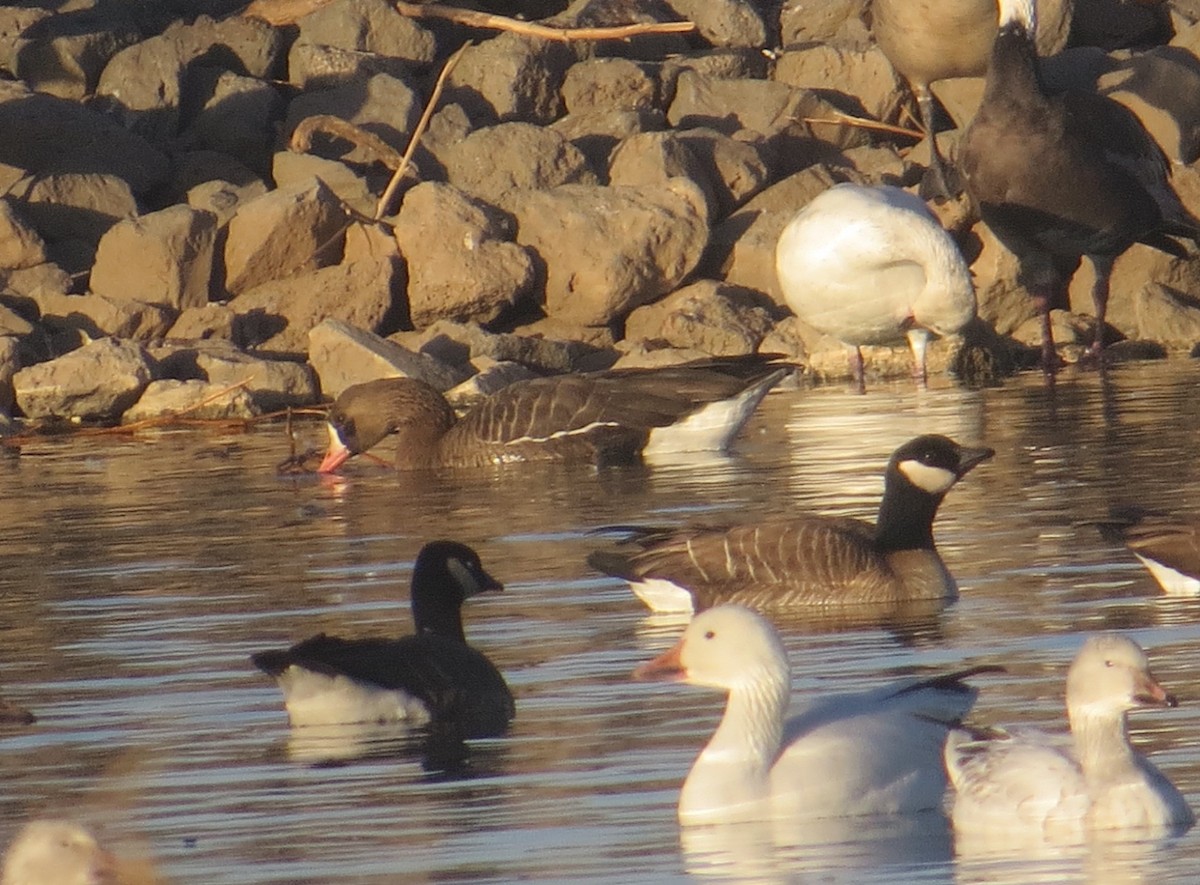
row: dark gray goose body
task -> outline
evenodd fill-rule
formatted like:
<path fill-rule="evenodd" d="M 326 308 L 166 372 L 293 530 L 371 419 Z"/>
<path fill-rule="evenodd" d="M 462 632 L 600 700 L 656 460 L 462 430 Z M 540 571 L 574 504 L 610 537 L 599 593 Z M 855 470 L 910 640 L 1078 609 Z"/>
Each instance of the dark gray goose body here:
<path fill-rule="evenodd" d="M 954 598 L 958 588 L 935 549 L 931 523 L 946 492 L 973 467 L 995 454 L 991 448 L 967 448 L 941 435 L 927 435 L 913 439 L 896 450 L 889 461 L 885 477 L 885 488 L 876 525 L 855 519 L 808 515 L 722 528 L 635 531 L 634 541 L 641 549 L 632 553 L 602 551 L 591 554 L 589 561 L 597 570 L 629 581 L 634 592 L 656 611 L 699 611 L 731 601 L 763 610 L 829 606 L 887 604 Z"/>
<path fill-rule="evenodd" d="M 333 472 L 351 456 L 367 451 L 390 435 L 397 438 L 396 466 L 401 469 L 432 467 L 474 467 L 518 461 L 546 460 L 601 464 L 632 463 L 643 457 L 679 452 L 725 451 L 765 394 L 793 369 L 766 356 L 714 358 L 674 366 L 554 376 L 515 383 L 482 401 L 459 419 L 439 391 L 422 382 L 403 378 L 380 379 L 346 389 L 329 411 L 330 446 L 319 471 Z"/>
<path fill-rule="evenodd" d="M 476 554 L 468 546 L 440 540 L 424 545 L 417 558 L 412 579 L 412 611 L 417 633 L 398 639 L 344 639 L 320 634 L 284 650 L 263 651 L 252 655 L 253 663 L 279 682 L 292 726 L 340 724 L 362 722 L 401 722 L 470 738 L 501 734 L 516 713 L 513 697 L 502 675 L 487 657 L 466 643 L 461 620 L 460 604 L 477 593 L 502 590 L 502 585 L 484 571 Z"/>
<path fill-rule="evenodd" d="M 1174 595 L 1200 595 L 1200 514 L 1169 514 L 1147 510 L 1138 507 L 1114 508 L 1109 520 L 1096 523 L 1105 539 L 1125 545 L 1150 572 L 1166 593 Z"/>
<path fill-rule="evenodd" d="M 1130 111 L 1112 99 L 1079 90 L 1047 96 L 1040 77 L 1030 33 L 1034 26 L 1033 0 L 1000 0 L 1000 27 L 991 53 L 983 102 L 963 138 L 959 159 L 967 190 L 990 229 L 1021 260 L 1020 280 L 1032 293 L 1043 320 L 1043 367 L 1051 373 L 1057 364 L 1048 311 L 1065 305 L 1065 290 L 1083 255 L 1091 258 L 1097 274 L 1092 294 L 1095 311 L 1094 353 L 1101 351 L 1113 261 L 1136 241 L 1176 255 L 1187 254 L 1174 237 L 1197 239 L 1200 223 L 1186 211 L 1169 184 L 1169 165 L 1161 150 Z"/>

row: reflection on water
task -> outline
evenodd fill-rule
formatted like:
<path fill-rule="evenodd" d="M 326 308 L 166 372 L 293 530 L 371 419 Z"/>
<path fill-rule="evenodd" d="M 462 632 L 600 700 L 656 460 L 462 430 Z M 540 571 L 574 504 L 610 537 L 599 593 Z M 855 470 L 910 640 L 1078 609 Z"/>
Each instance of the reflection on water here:
<path fill-rule="evenodd" d="M 674 642 L 683 622 L 648 614 L 623 583 L 589 572 L 583 557 L 606 540 L 589 533 L 602 525 L 740 521 L 806 510 L 873 518 L 888 454 L 911 435 L 936 431 L 998 452 L 949 493 L 934 528 L 963 597 L 943 610 L 778 619 L 795 667 L 795 694 L 863 689 L 906 674 L 999 662 L 1010 672 L 980 681 L 979 722 L 1062 728 L 1062 680 L 1083 631 L 1122 628 L 1147 649 L 1158 678 L 1182 699 L 1180 708 L 1136 717 L 1134 739 L 1200 808 L 1200 599 L 1167 598 L 1131 555 L 1080 523 L 1130 501 L 1168 510 L 1195 509 L 1200 365 L 1182 361 L 1117 367 L 1106 376 L 1063 374 L 1052 397 L 1036 375 L 984 390 L 876 385 L 862 398 L 837 387 L 783 390 L 768 396 L 734 456 L 659 467 L 597 471 L 544 466 L 398 476 L 364 465 L 344 480 L 276 476 L 272 468 L 288 450 L 281 428 L 243 435 L 170 433 L 107 441 L 47 440 L 0 461 L 7 501 L 0 514 L 0 696 L 38 714 L 34 726 L 0 726 L 0 838 L 5 842 L 30 815 L 68 815 L 98 826 L 109 844 L 153 856 L 180 883 L 308 883 L 531 878 L 660 881 L 694 875 L 744 881 L 1113 882 L 1189 880 L 1200 861 L 1200 832 L 1163 843 L 1107 845 L 1041 859 L 1032 852 L 956 856 L 943 819 L 865 824 L 680 832 L 673 810 L 679 784 L 721 715 L 718 696 L 628 680 L 634 666 Z M 453 776 L 411 735 L 290 733 L 277 688 L 249 664 L 248 653 L 322 631 L 346 636 L 401 635 L 411 630 L 406 589 L 422 542 L 451 536 L 473 545 L 507 590 L 465 607 L 467 637 L 503 669 L 519 706 L 510 735 L 474 743 Z"/>

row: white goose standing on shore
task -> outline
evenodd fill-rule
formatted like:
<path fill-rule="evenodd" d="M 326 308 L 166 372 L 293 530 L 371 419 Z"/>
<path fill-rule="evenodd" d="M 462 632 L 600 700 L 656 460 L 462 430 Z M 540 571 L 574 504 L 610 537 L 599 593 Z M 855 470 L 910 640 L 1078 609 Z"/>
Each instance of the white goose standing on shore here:
<path fill-rule="evenodd" d="M 784 228 L 776 248 L 776 270 L 785 303 L 802 321 L 850 347 L 851 373 L 862 388 L 864 371 L 861 345 L 898 345 L 907 341 L 914 355 L 914 376 L 923 385 L 927 376 L 925 352 L 930 337 L 959 333 L 976 315 L 976 298 L 969 267 L 953 240 L 920 198 L 898 188 L 844 183 L 824 191 L 802 208 Z"/>

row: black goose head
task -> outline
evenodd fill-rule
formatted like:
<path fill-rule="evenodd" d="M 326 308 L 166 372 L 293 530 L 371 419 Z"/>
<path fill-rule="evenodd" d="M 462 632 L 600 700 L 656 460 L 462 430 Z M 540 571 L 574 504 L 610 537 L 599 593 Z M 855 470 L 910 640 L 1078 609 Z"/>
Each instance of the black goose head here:
<path fill-rule="evenodd" d="M 947 492 L 972 469 L 995 454 L 992 448 L 963 446 L 943 435 L 928 434 L 914 438 L 896 449 L 889 461 L 885 477 L 885 489 L 877 522 L 878 539 L 883 545 L 897 549 L 923 547 L 933 547 L 932 523 L 941 502 Z"/>
<path fill-rule="evenodd" d="M 478 554 L 468 546 L 457 542 L 441 540 L 428 543 L 419 552 L 414 567 L 411 589 L 411 608 L 417 633 L 438 635 L 465 642 L 462 626 L 460 608 L 465 600 L 480 593 L 503 590 L 503 585 L 484 570 Z"/>

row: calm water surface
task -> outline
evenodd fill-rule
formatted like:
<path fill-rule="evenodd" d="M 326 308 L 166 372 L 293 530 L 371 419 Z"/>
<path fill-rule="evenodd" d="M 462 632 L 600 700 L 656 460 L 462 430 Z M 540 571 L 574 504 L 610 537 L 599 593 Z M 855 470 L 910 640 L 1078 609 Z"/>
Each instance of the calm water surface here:
<path fill-rule="evenodd" d="M 949 495 L 936 526 L 940 549 L 963 589 L 962 600 L 946 609 L 880 625 L 792 618 L 780 622 L 794 663 L 796 696 L 870 686 L 897 676 L 987 662 L 1006 664 L 1009 674 L 983 679 L 978 721 L 1062 726 L 1063 675 L 1084 631 L 1122 628 L 1148 648 L 1158 677 L 1182 699 L 1180 708 L 1136 715 L 1134 734 L 1200 810 L 1200 600 L 1166 598 L 1136 561 L 1080 523 L 1129 500 L 1187 510 L 1200 486 L 1200 362 L 1172 361 L 1062 377 L 1053 398 L 1035 375 L 982 391 L 880 384 L 862 398 L 837 387 L 788 389 L 769 396 L 731 459 L 602 472 L 536 467 L 399 477 L 363 464 L 343 481 L 276 477 L 273 467 L 288 451 L 281 427 L 241 434 L 189 431 L 117 439 L 38 442 L 0 461 L 5 500 L 0 551 L 0 695 L 34 709 L 41 721 L 31 728 L 0 728 L 0 837 L 5 842 L 30 815 L 66 814 L 96 825 L 121 852 L 154 856 L 164 874 L 180 884 L 576 880 L 627 882 L 696 878 L 734 881 L 903 882 L 1192 882 L 1200 868 L 1200 829 L 1166 843 L 1113 845 L 1084 851 L 980 857 L 955 846 L 942 818 L 680 831 L 673 812 L 679 783 L 720 716 L 721 698 L 700 688 L 630 682 L 628 672 L 675 641 L 682 621 L 648 614 L 621 583 L 589 572 L 583 557 L 603 540 L 587 533 L 606 524 L 716 522 L 810 510 L 872 518 L 890 450 L 918 432 L 940 432 L 998 451 Z M 467 636 L 505 671 L 519 702 L 511 734 L 472 745 L 467 773 L 447 777 L 418 743 L 376 733 L 290 735 L 279 692 L 247 662 L 249 653 L 325 630 L 351 636 L 409 632 L 407 589 L 414 555 L 424 541 L 445 535 L 471 543 L 507 590 L 466 605 Z M 304 442 L 320 444 L 322 430 L 303 427 Z"/>

